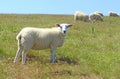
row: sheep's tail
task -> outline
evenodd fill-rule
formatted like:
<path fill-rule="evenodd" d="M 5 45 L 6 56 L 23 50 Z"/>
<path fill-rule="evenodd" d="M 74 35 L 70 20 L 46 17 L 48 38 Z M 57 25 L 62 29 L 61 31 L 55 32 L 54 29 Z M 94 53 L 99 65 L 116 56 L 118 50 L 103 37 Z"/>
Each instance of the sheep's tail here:
<path fill-rule="evenodd" d="M 18 41 L 18 45 L 22 44 L 21 43 L 21 39 L 22 37 L 20 32 L 16 37 L 16 38 Z"/>
<path fill-rule="evenodd" d="M 19 33 L 16 37 L 17 40 L 21 40 L 21 34 Z"/>

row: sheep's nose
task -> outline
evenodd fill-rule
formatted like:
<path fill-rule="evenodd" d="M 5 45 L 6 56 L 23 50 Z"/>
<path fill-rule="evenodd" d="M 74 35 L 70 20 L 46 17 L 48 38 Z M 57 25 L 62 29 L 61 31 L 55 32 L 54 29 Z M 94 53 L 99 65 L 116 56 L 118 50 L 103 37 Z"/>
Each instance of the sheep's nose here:
<path fill-rule="evenodd" d="M 66 33 L 66 31 L 63 32 Z"/>

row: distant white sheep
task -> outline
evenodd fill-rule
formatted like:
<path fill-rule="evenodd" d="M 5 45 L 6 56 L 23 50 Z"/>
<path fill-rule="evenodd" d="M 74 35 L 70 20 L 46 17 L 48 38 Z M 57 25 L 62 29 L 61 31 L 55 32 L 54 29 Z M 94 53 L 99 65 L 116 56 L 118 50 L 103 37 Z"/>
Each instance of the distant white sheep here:
<path fill-rule="evenodd" d="M 77 10 L 74 14 L 74 21 L 79 20 L 86 22 L 89 22 L 89 15 L 86 14 L 82 12 L 78 11 Z"/>
<path fill-rule="evenodd" d="M 25 64 L 26 62 L 26 54 L 30 49 L 39 50 L 50 48 L 51 49 L 51 53 L 50 62 L 55 62 L 56 48 L 60 46 L 62 46 L 65 41 L 65 38 L 68 30 L 68 26 L 69 27 L 73 25 L 69 24 L 63 23 L 65 24 L 59 24 L 55 25 L 58 27 L 48 28 L 35 28 L 31 27 L 23 28 L 17 36 L 16 38 L 18 41 L 18 48 L 14 61 L 15 64 L 18 60 L 19 55 L 22 53 L 22 64 Z"/>
<path fill-rule="evenodd" d="M 93 13 L 98 14 L 100 14 L 98 15 L 104 16 L 103 13 L 102 13 L 98 11 L 97 11 Z"/>
<path fill-rule="evenodd" d="M 101 21 L 102 23 L 103 19 L 102 16 L 100 14 L 96 13 L 93 13 L 89 15 L 89 20 L 93 22 L 94 21 Z"/>
<path fill-rule="evenodd" d="M 109 12 L 109 16 L 118 17 L 120 16 L 115 12 Z"/>

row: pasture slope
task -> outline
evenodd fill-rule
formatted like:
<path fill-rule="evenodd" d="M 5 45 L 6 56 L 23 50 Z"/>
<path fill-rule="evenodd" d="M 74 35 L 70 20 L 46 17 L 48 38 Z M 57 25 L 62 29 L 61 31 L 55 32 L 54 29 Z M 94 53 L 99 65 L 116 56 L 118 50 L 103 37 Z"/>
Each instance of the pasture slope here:
<path fill-rule="evenodd" d="M 120 18 L 118 17 L 104 17 L 104 22 L 101 22 L 87 23 L 79 21 L 75 22 L 73 20 L 73 16 L 71 15 L 52 15 L 32 14 L 34 15 L 26 14 L 0 14 L 0 79 L 120 79 Z M 30 26 L 35 27 L 50 27 L 55 26 L 53 25 L 57 23 L 69 23 L 74 25 L 69 29 L 68 35 L 66 39 L 66 42 L 63 47 L 61 47 L 57 49 L 56 60 L 57 60 L 55 64 L 49 63 L 50 53 L 49 54 L 49 49 L 37 51 L 32 50 L 31 49 L 27 55 L 27 64 L 22 66 L 21 62 L 21 58 L 20 56 L 19 61 L 17 64 L 13 64 L 13 60 L 15 56 L 17 49 L 17 43 L 16 36 L 20 30 L 24 27 Z"/>

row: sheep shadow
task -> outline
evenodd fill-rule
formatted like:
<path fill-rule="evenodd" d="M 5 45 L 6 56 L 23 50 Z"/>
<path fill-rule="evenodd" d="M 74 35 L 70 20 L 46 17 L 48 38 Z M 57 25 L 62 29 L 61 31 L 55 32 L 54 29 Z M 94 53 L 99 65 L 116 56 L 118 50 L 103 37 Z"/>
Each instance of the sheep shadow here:
<path fill-rule="evenodd" d="M 32 55 L 28 54 L 26 58 L 27 61 L 33 61 L 38 60 L 36 59 L 40 56 Z"/>
<path fill-rule="evenodd" d="M 50 62 L 48 57 L 44 55 L 40 55 L 42 56 L 38 55 L 28 54 L 26 58 L 26 61 L 30 62 L 34 62 L 35 61 L 39 64 L 45 64 Z"/>
<path fill-rule="evenodd" d="M 32 55 L 28 54 L 30 55 L 27 55 L 27 61 L 28 61 L 32 62 L 37 60 L 39 63 L 44 63 L 42 64 L 49 63 L 50 63 L 49 58 L 46 59 L 46 56 L 45 58 L 41 56 Z M 69 58 L 70 57 L 59 57 L 61 58 L 57 58 L 55 63 L 58 64 L 66 64 L 64 63 L 77 65 L 79 64 L 77 61 L 77 60 Z"/>
<path fill-rule="evenodd" d="M 77 65 L 79 64 L 77 61 L 77 60 L 69 58 L 70 57 L 62 57 L 58 59 L 57 62 L 58 63 L 64 63 Z"/>

